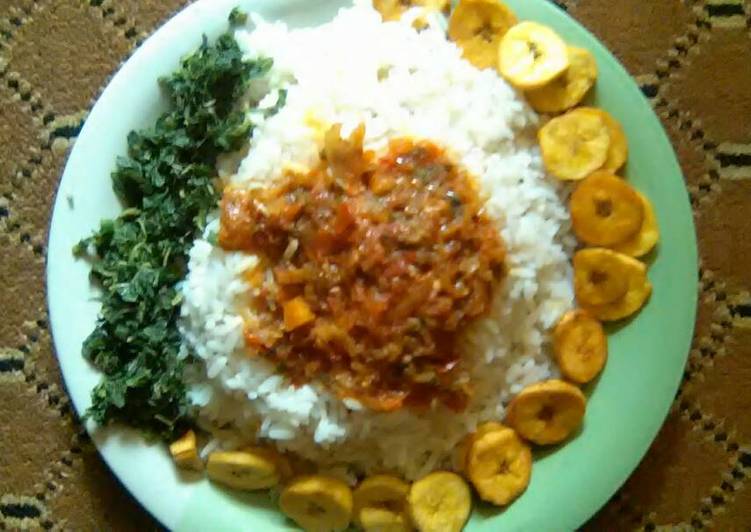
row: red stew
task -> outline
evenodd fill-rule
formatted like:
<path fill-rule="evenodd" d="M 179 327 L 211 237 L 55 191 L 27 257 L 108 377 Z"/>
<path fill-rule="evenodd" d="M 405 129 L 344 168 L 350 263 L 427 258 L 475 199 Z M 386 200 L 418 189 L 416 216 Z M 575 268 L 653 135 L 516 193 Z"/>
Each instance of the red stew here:
<path fill-rule="evenodd" d="M 488 311 L 494 287 L 503 278 L 505 251 L 496 227 L 482 211 L 482 202 L 471 177 L 431 141 L 393 140 L 386 155 L 378 160 L 361 146 L 365 128 L 359 127 L 349 139 L 341 139 L 339 125 L 328 131 L 320 165 L 307 173 L 287 172 L 280 184 L 269 190 L 226 189 L 221 202 L 220 246 L 228 250 L 241 250 L 260 255 L 273 276 L 257 275 L 258 281 L 267 276 L 251 305 L 256 322 L 247 327 L 246 342 L 272 361 L 298 385 L 319 378 L 340 397 L 353 397 L 373 410 L 390 411 L 406 406 L 426 406 L 436 399 L 457 411 L 464 409 L 472 390 L 455 343 L 462 328 Z"/>

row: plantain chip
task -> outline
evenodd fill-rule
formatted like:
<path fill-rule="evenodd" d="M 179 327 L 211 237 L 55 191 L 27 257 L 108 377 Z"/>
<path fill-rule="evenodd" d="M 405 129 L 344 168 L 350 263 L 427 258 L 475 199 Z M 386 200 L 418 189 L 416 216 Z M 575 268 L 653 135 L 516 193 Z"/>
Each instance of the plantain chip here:
<path fill-rule="evenodd" d="M 563 317 L 556 327 L 553 334 L 553 349 L 555 359 L 564 377 L 578 384 L 585 384 L 595 378 L 602 370 L 607 359 L 608 348 L 606 335 L 601 323 L 582 309 L 577 309 L 569 312 Z"/>
<path fill-rule="evenodd" d="M 449 38 L 457 44 L 462 50 L 464 58 L 477 68 L 497 68 L 498 56 L 498 48 L 502 38 L 510 28 L 517 23 L 514 13 L 506 5 L 494 0 L 460 0 L 449 20 L 448 32 Z"/>
<path fill-rule="evenodd" d="M 636 192 L 642 201 L 644 209 L 644 219 L 641 227 L 637 234 L 625 242 L 616 245 L 612 248 L 619 252 L 635 257 L 641 257 L 649 253 L 655 246 L 659 240 L 659 228 L 653 206 L 647 197 L 637 190 Z"/>
<path fill-rule="evenodd" d="M 630 316 L 642 308 L 652 293 L 652 286 L 647 277 L 647 269 L 646 265 L 634 258 L 622 254 L 623 271 L 628 281 L 628 288 L 623 297 L 616 301 L 601 305 L 581 305 L 589 314 L 602 321 L 616 321 Z"/>
<path fill-rule="evenodd" d="M 580 303 L 599 305 L 613 302 L 623 297 L 628 289 L 628 281 L 624 271 L 625 266 L 621 254 L 605 248 L 587 248 L 576 252 L 573 258 L 574 278 L 574 287 L 576 298 Z"/>
<path fill-rule="evenodd" d="M 474 436 L 468 453 L 467 468 L 467 475 L 481 499 L 499 506 L 504 506 L 509 504 L 525 491 L 529 483 L 532 469 L 532 453 L 527 444 L 521 440 L 514 430 L 508 427 L 502 427 Z"/>
<path fill-rule="evenodd" d="M 575 109 L 551 120 L 539 130 L 538 136 L 544 164 L 551 174 L 561 180 L 580 180 L 601 167 L 607 159 L 610 141 L 607 125 L 601 117 L 585 112 L 580 109 Z"/>
<path fill-rule="evenodd" d="M 592 174 L 580 183 L 572 194 L 570 200 L 570 208 L 573 230 L 579 240 L 589 245 L 598 246 L 611 246 L 625 242 L 635 236 L 642 226 L 644 218 L 644 206 L 639 196 L 633 188 L 620 178 L 607 171 L 599 171 Z"/>
<path fill-rule="evenodd" d="M 540 88 L 531 90 L 526 93 L 526 97 L 531 106 L 537 111 L 543 113 L 557 113 L 565 111 L 579 104 L 593 86 L 597 78 L 597 65 L 594 57 L 588 50 L 572 46 L 567 48 L 570 65 L 565 72 Z"/>
<path fill-rule="evenodd" d="M 514 26 L 507 31 L 501 40 L 498 50 L 498 63 L 499 71 L 504 78 L 514 86 L 522 90 L 536 89 L 545 85 L 565 71 L 569 66 L 569 57 L 565 42 L 550 28 L 535 22 L 525 21 Z"/>
<path fill-rule="evenodd" d="M 581 425 L 586 407 L 586 401 L 585 397 L 579 388 L 567 382 L 555 379 L 551 379 L 533 384 L 526 387 L 511 401 L 508 408 L 506 420 L 509 425 L 515 429 L 520 436 L 539 445 L 545 445 L 558 443 L 566 439 Z"/>
<path fill-rule="evenodd" d="M 608 113 L 602 109 L 591 107 L 582 107 L 578 110 L 582 112 L 598 116 L 605 122 L 611 141 L 607 157 L 602 167 L 604 169 L 616 173 L 625 163 L 628 156 L 628 143 L 623 129 L 619 122 Z"/>
<path fill-rule="evenodd" d="M 416 7 L 421 7 L 427 10 L 442 12 L 447 15 L 450 8 L 450 0 L 373 0 L 373 7 L 381 14 L 384 21 L 390 21 L 399 20 L 404 13 L 411 8 Z"/>

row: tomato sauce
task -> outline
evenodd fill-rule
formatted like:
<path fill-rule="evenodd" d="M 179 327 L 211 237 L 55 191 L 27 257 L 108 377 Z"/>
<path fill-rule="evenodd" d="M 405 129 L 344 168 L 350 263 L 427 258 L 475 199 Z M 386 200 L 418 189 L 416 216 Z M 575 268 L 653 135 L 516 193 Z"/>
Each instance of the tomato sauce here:
<path fill-rule="evenodd" d="M 224 249 L 257 253 L 269 274 L 256 275 L 260 287 L 250 304 L 252 319 L 247 325 L 246 342 L 260 355 L 272 361 L 298 385 L 316 378 L 341 397 L 353 397 L 372 410 L 391 411 L 407 406 L 426 407 L 436 400 L 457 411 L 464 409 L 472 391 L 457 346 L 458 335 L 472 321 L 487 313 L 496 284 L 504 277 L 505 248 L 496 226 L 484 213 L 475 182 L 444 150 L 430 141 L 393 140 L 383 158 L 363 150 L 364 127 L 357 128 L 348 139 L 341 138 L 339 125 L 327 132 L 320 165 L 307 172 L 288 171 L 274 188 L 261 190 L 227 188 L 222 197 L 219 242 Z"/>

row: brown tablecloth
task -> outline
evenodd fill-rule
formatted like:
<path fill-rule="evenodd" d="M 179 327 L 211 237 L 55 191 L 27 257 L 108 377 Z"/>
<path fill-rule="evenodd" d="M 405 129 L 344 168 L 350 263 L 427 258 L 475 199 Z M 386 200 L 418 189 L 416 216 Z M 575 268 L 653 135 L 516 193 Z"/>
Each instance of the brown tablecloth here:
<path fill-rule="evenodd" d="M 623 488 L 587 527 L 592 530 L 653 529 L 665 525 L 684 529 L 751 530 L 751 297 L 751 223 L 751 5 L 739 0 L 566 0 L 557 2 L 601 38 L 626 65 L 656 109 L 676 148 L 693 204 L 701 253 L 701 291 L 695 339 L 683 383 L 670 415 L 645 459 Z M 53 197 L 66 157 L 90 106 L 115 69 L 144 38 L 186 0 L 0 0 L 0 319 L 0 529 L 137 530 L 158 528 L 156 523 L 130 497 L 107 470 L 72 413 L 52 350 L 45 305 L 44 272 L 47 228 Z"/>

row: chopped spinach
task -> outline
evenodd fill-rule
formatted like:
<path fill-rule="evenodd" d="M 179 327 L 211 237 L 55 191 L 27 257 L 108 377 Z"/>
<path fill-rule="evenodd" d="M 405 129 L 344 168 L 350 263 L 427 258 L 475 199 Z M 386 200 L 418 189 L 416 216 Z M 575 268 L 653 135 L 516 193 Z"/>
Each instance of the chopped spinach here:
<path fill-rule="evenodd" d="M 128 138 L 128 157 L 120 158 L 112 175 L 113 187 L 126 209 L 115 219 L 103 221 L 98 231 L 75 247 L 75 253 L 88 256 L 92 263 L 92 279 L 102 288 L 102 306 L 96 327 L 84 343 L 82 354 L 105 375 L 92 394 L 92 405 L 86 414 L 98 423 L 123 422 L 158 437 L 171 438 L 186 419 L 188 406 L 183 378 L 184 363 L 180 356 L 181 340 L 177 326 L 181 297 L 176 285 L 186 274 L 187 253 L 195 237 L 204 229 L 208 212 L 215 207 L 218 199 L 215 165 L 218 154 L 239 149 L 249 137 L 253 125 L 235 104 L 253 79 L 263 75 L 271 68 L 272 60 L 243 61 L 242 53 L 232 35 L 226 32 L 211 46 L 206 39 L 197 51 L 182 60 L 180 68 L 170 76 L 160 81 L 172 101 L 171 109 L 160 117 L 153 128 L 131 133 Z"/>
<path fill-rule="evenodd" d="M 229 20 L 230 24 L 235 25 L 242 25 L 246 23 L 248 16 L 249 15 L 238 7 L 232 9 L 229 15 Z"/>

